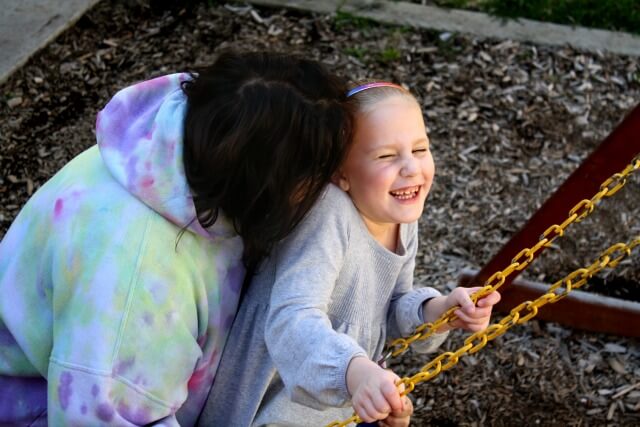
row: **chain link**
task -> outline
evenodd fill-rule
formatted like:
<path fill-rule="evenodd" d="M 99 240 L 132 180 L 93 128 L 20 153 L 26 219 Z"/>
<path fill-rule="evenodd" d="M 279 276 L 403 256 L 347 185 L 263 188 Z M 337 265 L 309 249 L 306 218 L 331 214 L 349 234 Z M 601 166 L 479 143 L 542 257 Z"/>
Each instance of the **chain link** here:
<path fill-rule="evenodd" d="M 611 246 L 600 254 L 593 263 L 586 267 L 575 270 L 552 285 L 546 293 L 532 301 L 526 301 L 513 308 L 509 314 L 486 328 L 471 335 L 465 339 L 464 344 L 454 352 L 444 352 L 426 364 L 414 376 L 401 378 L 397 386 L 403 385 L 404 389 L 400 394 L 404 396 L 414 390 L 417 384 L 431 380 L 442 372 L 450 369 L 458 363 L 459 359 L 467 354 L 472 354 L 484 348 L 488 342 L 502 335 L 513 326 L 522 324 L 534 317 L 538 312 L 540 308 L 548 304 L 557 302 L 573 290 L 578 289 L 586 283 L 588 279 L 605 268 L 614 268 L 625 258 L 630 255 L 632 250 L 640 244 L 640 234 L 628 243 L 618 243 Z M 341 422 L 337 421 L 328 425 L 327 427 L 343 427 L 353 423 L 358 423 L 363 421 L 355 414 L 350 418 Z M 618 257 L 612 259 L 611 255 L 619 253 Z M 521 311 L 527 311 L 527 315 L 521 316 Z M 557 294 L 558 289 L 561 293 Z"/>
<path fill-rule="evenodd" d="M 547 248 L 558 238 L 563 236 L 566 228 L 573 223 L 581 221 L 592 212 L 602 199 L 614 195 L 625 185 L 630 174 L 640 169 L 640 153 L 620 172 L 612 175 L 601 184 L 597 193 L 590 199 L 583 199 L 572 208 L 564 222 L 552 225 L 543 232 L 538 241 L 533 247 L 521 250 L 513 259 L 510 265 L 504 269 L 495 273 L 485 281 L 483 288 L 478 291 L 471 296 L 473 302 L 498 289 L 503 285 L 507 277 L 515 271 L 520 271 L 526 268 L 535 258 L 537 254 L 543 247 Z M 458 318 L 454 313 L 460 307 L 456 306 L 448 310 L 438 319 L 432 322 L 421 325 L 408 337 L 395 339 L 386 346 L 385 356 L 380 362 L 396 357 L 408 350 L 412 342 L 425 340 L 429 338 L 442 326 Z"/>

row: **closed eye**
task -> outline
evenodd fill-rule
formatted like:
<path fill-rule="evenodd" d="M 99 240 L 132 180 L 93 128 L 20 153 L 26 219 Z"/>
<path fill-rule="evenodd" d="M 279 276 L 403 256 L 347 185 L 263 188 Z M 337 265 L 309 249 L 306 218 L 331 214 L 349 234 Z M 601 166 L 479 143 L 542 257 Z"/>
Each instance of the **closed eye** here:
<path fill-rule="evenodd" d="M 382 154 L 384 155 L 380 155 L 379 154 L 378 159 L 387 159 L 392 158 L 396 155 L 392 154 Z"/>
<path fill-rule="evenodd" d="M 425 148 L 414 149 L 413 152 L 414 153 L 426 153 L 428 150 L 429 149 L 425 147 Z"/>

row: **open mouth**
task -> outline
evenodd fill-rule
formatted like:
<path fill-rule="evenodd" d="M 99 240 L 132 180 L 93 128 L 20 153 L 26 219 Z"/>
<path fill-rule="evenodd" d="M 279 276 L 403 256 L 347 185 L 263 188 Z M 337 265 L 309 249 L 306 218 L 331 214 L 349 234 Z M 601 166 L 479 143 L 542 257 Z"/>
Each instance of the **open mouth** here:
<path fill-rule="evenodd" d="M 398 190 L 390 191 L 390 194 L 395 198 L 399 200 L 409 200 L 413 199 L 417 197 L 420 190 L 420 186 L 416 186 L 412 187 L 408 187 Z"/>

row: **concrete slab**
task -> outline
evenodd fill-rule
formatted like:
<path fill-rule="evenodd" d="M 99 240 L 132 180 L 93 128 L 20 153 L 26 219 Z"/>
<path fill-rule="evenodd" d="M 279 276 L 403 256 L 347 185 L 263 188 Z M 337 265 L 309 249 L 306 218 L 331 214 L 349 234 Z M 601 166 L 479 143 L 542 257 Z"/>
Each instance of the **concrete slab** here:
<path fill-rule="evenodd" d="M 23 65 L 33 54 L 53 40 L 61 33 L 72 25 L 89 9 L 100 0 L 0 0 L 0 62 L 0 85 L 4 82 L 12 73 Z"/>
<path fill-rule="evenodd" d="M 250 0 L 249 3 L 266 6 L 280 7 L 324 13 L 333 13 L 339 10 L 360 17 L 369 18 L 382 23 L 410 26 L 441 31 L 465 33 L 484 38 L 507 39 L 556 46 L 569 45 L 578 49 L 589 51 L 606 51 L 618 54 L 640 56 L 640 37 L 626 33 L 567 26 L 524 19 L 514 20 L 505 20 L 482 13 L 452 9 L 446 9 L 399 1 L 364 0 Z"/>

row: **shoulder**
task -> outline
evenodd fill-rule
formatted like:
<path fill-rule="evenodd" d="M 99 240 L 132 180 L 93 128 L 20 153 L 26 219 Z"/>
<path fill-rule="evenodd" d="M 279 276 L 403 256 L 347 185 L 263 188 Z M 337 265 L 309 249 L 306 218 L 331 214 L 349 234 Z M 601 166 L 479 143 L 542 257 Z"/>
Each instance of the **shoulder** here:
<path fill-rule="evenodd" d="M 296 253 L 312 251 L 326 252 L 323 256 L 329 255 L 336 256 L 344 251 L 348 245 L 353 219 L 351 211 L 355 210 L 348 195 L 334 185 L 328 184 L 311 209 L 290 235 L 283 240 L 277 251 L 281 254 L 287 253 L 289 257 Z"/>
<path fill-rule="evenodd" d="M 303 228 L 311 227 L 315 228 L 319 226 L 326 227 L 336 227 L 339 229 L 348 229 L 350 224 L 357 212 L 348 194 L 333 184 L 328 184 L 314 205 L 301 224 Z M 329 228 L 323 231 L 331 231 Z"/>
<path fill-rule="evenodd" d="M 323 193 L 316 204 L 316 208 L 337 211 L 335 210 L 342 211 L 346 209 L 350 210 L 354 208 L 353 203 L 349 195 L 334 184 L 330 183 L 325 188 Z"/>

